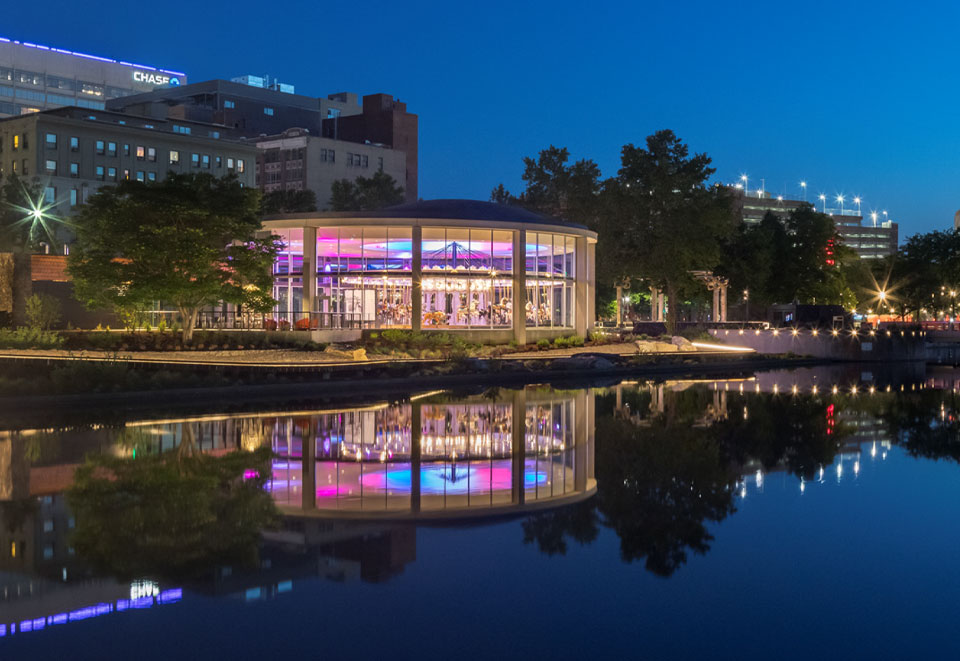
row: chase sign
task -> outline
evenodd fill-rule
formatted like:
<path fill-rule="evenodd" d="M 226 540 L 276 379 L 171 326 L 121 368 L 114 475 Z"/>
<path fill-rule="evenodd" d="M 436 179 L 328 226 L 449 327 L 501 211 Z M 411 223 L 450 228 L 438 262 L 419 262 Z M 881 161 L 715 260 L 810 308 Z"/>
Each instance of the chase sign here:
<path fill-rule="evenodd" d="M 164 85 L 179 86 L 181 82 L 179 78 L 159 73 L 140 71 L 133 72 L 133 79 L 135 82 L 155 85 Z"/>

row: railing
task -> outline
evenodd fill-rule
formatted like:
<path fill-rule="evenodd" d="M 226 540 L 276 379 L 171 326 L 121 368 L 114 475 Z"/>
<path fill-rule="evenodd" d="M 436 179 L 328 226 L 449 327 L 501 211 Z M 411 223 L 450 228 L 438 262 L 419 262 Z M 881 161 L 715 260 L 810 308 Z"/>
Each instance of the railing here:
<path fill-rule="evenodd" d="M 376 320 L 363 319 L 361 313 L 305 312 L 256 314 L 246 313 L 211 311 L 204 311 L 199 313 L 196 326 L 197 330 L 237 330 L 282 331 L 337 330 L 352 330 L 382 327 Z M 157 327 L 162 323 L 167 327 L 171 327 L 180 322 L 180 314 L 175 311 L 153 311 L 144 313 L 144 326 Z"/>

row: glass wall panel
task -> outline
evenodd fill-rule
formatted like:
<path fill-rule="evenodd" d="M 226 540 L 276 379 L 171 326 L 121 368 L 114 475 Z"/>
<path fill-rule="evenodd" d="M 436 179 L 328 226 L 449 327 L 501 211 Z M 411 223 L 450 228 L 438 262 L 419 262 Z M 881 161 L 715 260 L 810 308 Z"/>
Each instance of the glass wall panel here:
<path fill-rule="evenodd" d="M 469 271 L 480 271 L 489 272 L 492 268 L 492 231 L 471 229 L 469 233 L 470 238 L 469 243 L 469 252 L 471 259 L 469 266 Z"/>
<path fill-rule="evenodd" d="M 412 228 L 408 227 L 403 227 L 399 228 L 391 227 L 388 231 L 388 246 L 389 260 L 388 269 L 394 271 L 403 271 L 408 272 L 412 270 L 413 249 L 412 246 Z"/>
<path fill-rule="evenodd" d="M 339 228 L 317 228 L 317 273 L 335 273 L 339 271 Z"/>
<path fill-rule="evenodd" d="M 363 232 L 362 228 L 352 227 L 345 227 L 340 229 L 339 254 L 340 272 L 347 273 L 360 273 L 363 269 L 363 251 L 362 240 Z"/>
<path fill-rule="evenodd" d="M 447 258 L 446 241 L 446 231 L 442 228 L 423 228 L 422 233 L 422 271 L 426 273 L 430 271 L 442 271 L 445 266 Z"/>
<path fill-rule="evenodd" d="M 493 267 L 496 272 L 501 273 L 513 273 L 513 231 L 493 231 L 492 236 L 493 243 L 492 247 Z"/>
<path fill-rule="evenodd" d="M 565 238 L 565 263 L 564 272 L 566 277 L 573 278 L 576 276 L 576 258 L 575 251 L 576 241 L 575 237 L 569 236 Z"/>
<path fill-rule="evenodd" d="M 362 228 L 362 237 L 364 265 L 363 270 L 366 272 L 379 272 L 386 271 L 388 267 L 387 250 L 387 228 L 369 228 Z"/>

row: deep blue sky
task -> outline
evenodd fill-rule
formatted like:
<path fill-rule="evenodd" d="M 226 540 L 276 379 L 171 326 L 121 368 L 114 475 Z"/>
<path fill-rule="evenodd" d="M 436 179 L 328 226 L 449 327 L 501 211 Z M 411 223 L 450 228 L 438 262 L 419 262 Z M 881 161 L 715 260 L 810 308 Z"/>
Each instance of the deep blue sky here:
<path fill-rule="evenodd" d="M 811 193 L 862 195 L 865 209 L 886 209 L 901 225 L 901 236 L 949 226 L 960 202 L 955 183 L 960 175 L 960 87 L 957 83 L 959 6 L 953 3 L 713 2 L 356 2 L 170 1 L 158 4 L 49 0 L 41 3 L 5 2 L 2 35 L 185 71 L 194 80 L 267 72 L 296 85 L 298 92 L 319 95 L 340 91 L 393 93 L 420 117 L 420 196 L 485 198 L 499 181 L 518 192 L 523 158 L 551 144 L 568 147 L 575 158 L 593 158 L 608 176 L 617 171 L 620 147 L 662 128 L 673 128 L 694 150 L 708 152 L 724 182 L 748 173 L 752 189 L 764 178 L 767 190 L 798 197 L 800 179 L 808 180 Z"/>

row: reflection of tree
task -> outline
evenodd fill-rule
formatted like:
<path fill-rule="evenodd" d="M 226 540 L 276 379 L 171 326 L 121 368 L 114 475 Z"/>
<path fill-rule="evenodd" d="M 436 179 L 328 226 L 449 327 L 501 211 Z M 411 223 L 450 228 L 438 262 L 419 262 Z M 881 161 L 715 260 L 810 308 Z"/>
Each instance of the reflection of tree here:
<path fill-rule="evenodd" d="M 76 518 L 74 546 L 79 554 L 99 569 L 125 579 L 136 577 L 179 579 L 201 575 L 217 564 L 243 565 L 255 562 L 260 531 L 275 522 L 278 513 L 264 486 L 270 474 L 270 450 L 262 449 L 254 452 L 235 452 L 219 457 L 200 454 L 143 456 L 134 460 L 104 456 L 90 458 L 77 470 L 74 483 L 67 493 L 69 504 Z"/>
<path fill-rule="evenodd" d="M 592 543 L 598 535 L 598 518 L 594 501 L 591 500 L 566 507 L 532 515 L 523 522 L 524 544 L 536 542 L 540 551 L 548 555 L 565 555 L 567 548 L 567 536 L 582 545 Z"/>
<path fill-rule="evenodd" d="M 712 536 L 705 527 L 705 521 L 719 522 L 734 511 L 732 486 L 737 476 L 721 464 L 719 450 L 704 431 L 685 424 L 660 424 L 641 431 L 623 420 L 599 419 L 597 426 L 596 468 L 598 487 L 597 505 L 605 524 L 615 530 L 621 541 L 621 557 L 628 562 L 645 558 L 647 569 L 660 576 L 669 576 L 686 561 L 688 549 L 698 553 L 707 552 Z"/>
<path fill-rule="evenodd" d="M 945 401 L 944 393 L 936 391 L 902 394 L 884 398 L 886 405 L 880 416 L 886 423 L 895 442 L 913 457 L 936 459 L 947 458 L 960 463 L 960 421 L 957 417 L 955 403 Z"/>
<path fill-rule="evenodd" d="M 734 463 L 744 465 L 753 460 L 759 461 L 767 471 L 782 465 L 797 476 L 810 479 L 820 467 L 832 464 L 840 445 L 840 441 L 847 432 L 838 424 L 828 426 L 828 404 L 812 396 L 758 394 L 746 396 L 731 396 L 728 405 L 728 417 L 711 426 L 711 434 Z M 834 413 L 833 418 L 840 412 L 838 408 Z"/>

